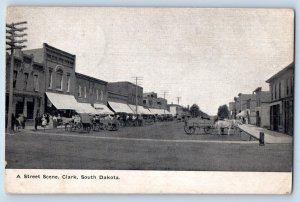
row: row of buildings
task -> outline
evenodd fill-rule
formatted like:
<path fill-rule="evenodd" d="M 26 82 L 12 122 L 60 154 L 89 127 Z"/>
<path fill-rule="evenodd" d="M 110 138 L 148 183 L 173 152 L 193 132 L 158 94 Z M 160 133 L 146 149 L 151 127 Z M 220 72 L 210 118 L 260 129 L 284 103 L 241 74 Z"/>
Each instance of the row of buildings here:
<path fill-rule="evenodd" d="M 293 128 L 294 90 L 294 63 L 292 63 L 274 75 L 266 81 L 269 85 L 269 91 L 262 91 L 261 87 L 256 88 L 251 94 L 244 94 L 240 93 L 237 97 L 234 97 L 234 102 L 229 102 L 229 109 L 231 118 L 235 118 L 242 117 L 247 123 L 255 125 L 266 128 L 271 130 L 293 135 Z"/>
<path fill-rule="evenodd" d="M 166 99 L 158 97 L 155 92 L 148 93 L 144 93 L 142 87 L 126 81 L 122 82 L 108 82 L 76 72 L 76 56 L 74 55 L 44 43 L 42 48 L 20 51 L 16 51 L 14 55 L 13 86 L 13 101 L 12 110 L 14 115 L 22 114 L 30 120 L 35 118 L 37 114 L 52 113 L 58 110 L 65 116 L 69 116 L 73 110 L 84 112 L 98 112 L 103 114 L 118 113 L 148 113 L 150 108 L 156 114 L 163 114 L 170 111 L 177 113 L 180 106 L 174 105 L 168 105 Z M 6 72 L 6 114 L 8 110 L 9 83 L 10 73 L 10 55 L 7 53 Z"/>

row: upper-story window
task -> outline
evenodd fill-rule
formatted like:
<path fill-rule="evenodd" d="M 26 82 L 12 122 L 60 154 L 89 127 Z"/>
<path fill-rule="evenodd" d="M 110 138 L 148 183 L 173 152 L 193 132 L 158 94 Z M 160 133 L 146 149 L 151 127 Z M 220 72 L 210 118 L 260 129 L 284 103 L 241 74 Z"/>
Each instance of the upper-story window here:
<path fill-rule="evenodd" d="M 281 97 L 281 82 L 279 82 L 279 89 L 278 87 L 279 94 L 278 92 L 279 96 L 279 100 Z"/>
<path fill-rule="evenodd" d="M 52 88 L 53 78 L 53 71 L 51 68 L 49 71 L 49 77 L 48 84 L 48 88 L 51 89 Z"/>
<path fill-rule="evenodd" d="M 99 92 L 97 88 L 96 91 L 96 100 L 99 100 Z"/>
<path fill-rule="evenodd" d="M 84 86 L 84 98 L 87 98 L 87 93 L 86 86 Z"/>
<path fill-rule="evenodd" d="M 294 78 L 292 76 L 291 81 L 291 95 L 293 95 L 294 91 Z"/>
<path fill-rule="evenodd" d="M 57 84 L 56 88 L 59 90 L 62 90 L 63 88 L 63 71 L 60 69 L 58 69 L 56 73 L 57 73 Z"/>
<path fill-rule="evenodd" d="M 18 72 L 17 70 L 14 70 L 13 75 L 13 88 L 17 87 L 16 86 L 16 84 Z"/>
<path fill-rule="evenodd" d="M 101 89 L 100 98 L 102 102 L 103 100 L 103 91 Z"/>
<path fill-rule="evenodd" d="M 286 79 L 286 96 L 290 95 L 289 94 L 289 79 Z"/>
<path fill-rule="evenodd" d="M 82 96 L 81 89 L 81 85 L 79 85 L 78 88 L 78 97 L 81 97 Z"/>
<path fill-rule="evenodd" d="M 274 93 L 275 91 L 274 96 L 275 101 L 277 98 L 277 86 L 275 82 L 274 87 Z"/>
<path fill-rule="evenodd" d="M 34 80 L 34 91 L 39 91 L 39 85 L 38 76 L 36 73 L 33 78 L 34 78 L 33 82 Z"/>
<path fill-rule="evenodd" d="M 24 89 L 28 88 L 27 87 L 29 74 L 28 73 L 24 73 Z"/>
<path fill-rule="evenodd" d="M 70 74 L 67 74 L 67 92 L 70 92 L 70 76 L 71 78 Z"/>

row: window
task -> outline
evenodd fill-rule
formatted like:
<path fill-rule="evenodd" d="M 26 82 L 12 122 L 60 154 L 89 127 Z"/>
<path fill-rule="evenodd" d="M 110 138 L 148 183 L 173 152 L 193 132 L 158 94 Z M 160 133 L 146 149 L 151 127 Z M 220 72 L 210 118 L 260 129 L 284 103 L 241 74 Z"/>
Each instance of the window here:
<path fill-rule="evenodd" d="M 81 86 L 79 84 L 78 89 L 78 97 L 81 97 L 82 96 L 81 91 Z"/>
<path fill-rule="evenodd" d="M 99 100 L 99 93 L 97 88 L 96 91 L 96 100 Z"/>
<path fill-rule="evenodd" d="M 29 74 L 28 73 L 24 73 L 24 89 L 28 88 L 27 87 Z"/>
<path fill-rule="evenodd" d="M 63 86 L 63 72 L 60 68 L 58 71 L 57 69 L 57 84 L 56 88 L 59 90 L 62 90 Z"/>
<path fill-rule="evenodd" d="M 16 86 L 16 83 L 17 79 L 18 71 L 14 70 L 13 75 L 13 88 L 17 87 Z"/>
<path fill-rule="evenodd" d="M 70 92 L 70 74 L 67 74 L 67 92 Z"/>
<path fill-rule="evenodd" d="M 277 86 L 278 85 L 274 84 L 275 88 L 274 86 L 274 93 L 275 91 L 274 98 L 275 99 L 277 99 Z"/>
<path fill-rule="evenodd" d="M 287 79 L 286 82 L 286 94 L 288 97 L 289 93 L 289 79 Z"/>
<path fill-rule="evenodd" d="M 86 86 L 84 86 L 84 98 L 88 97 L 87 96 L 86 90 Z"/>
<path fill-rule="evenodd" d="M 281 97 L 281 82 L 279 82 L 279 89 L 278 87 L 279 95 L 279 100 Z"/>
<path fill-rule="evenodd" d="M 53 75 L 53 71 L 51 70 L 49 70 L 49 74 L 48 87 L 50 90 L 52 87 Z"/>
<path fill-rule="evenodd" d="M 38 75 L 34 75 L 34 91 L 39 91 L 39 84 L 38 79 Z"/>
<path fill-rule="evenodd" d="M 100 98 L 102 102 L 103 98 L 103 92 L 102 89 L 100 95 L 101 93 L 100 97 L 101 96 Z"/>
<path fill-rule="evenodd" d="M 291 95 L 293 95 L 294 91 L 293 87 L 294 89 L 294 81 L 292 77 L 291 79 L 291 87 L 290 92 L 291 90 Z"/>

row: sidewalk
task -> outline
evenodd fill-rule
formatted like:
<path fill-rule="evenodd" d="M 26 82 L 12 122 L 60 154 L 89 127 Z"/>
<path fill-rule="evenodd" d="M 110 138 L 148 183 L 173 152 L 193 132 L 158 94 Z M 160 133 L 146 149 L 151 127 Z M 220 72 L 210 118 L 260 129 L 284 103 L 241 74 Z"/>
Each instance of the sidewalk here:
<path fill-rule="evenodd" d="M 246 124 L 242 124 L 244 125 L 239 125 L 239 128 L 252 136 L 253 136 L 259 139 L 260 132 L 264 132 L 265 136 L 265 143 L 292 143 L 293 139 L 293 137 L 286 134 L 281 133 L 273 131 L 258 127 L 254 125 Z"/>

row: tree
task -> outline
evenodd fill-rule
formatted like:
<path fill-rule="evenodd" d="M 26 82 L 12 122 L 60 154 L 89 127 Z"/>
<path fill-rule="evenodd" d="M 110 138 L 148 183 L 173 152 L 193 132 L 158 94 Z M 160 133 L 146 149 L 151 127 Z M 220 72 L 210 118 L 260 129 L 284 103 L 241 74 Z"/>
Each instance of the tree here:
<path fill-rule="evenodd" d="M 218 118 L 223 119 L 230 117 L 229 116 L 229 112 L 228 107 L 225 103 L 225 105 L 219 106 L 218 111 L 218 115 L 217 113 L 218 117 Z"/>
<path fill-rule="evenodd" d="M 200 112 L 199 106 L 197 104 L 193 104 L 190 108 L 190 113 L 192 117 L 196 117 L 199 116 Z"/>

